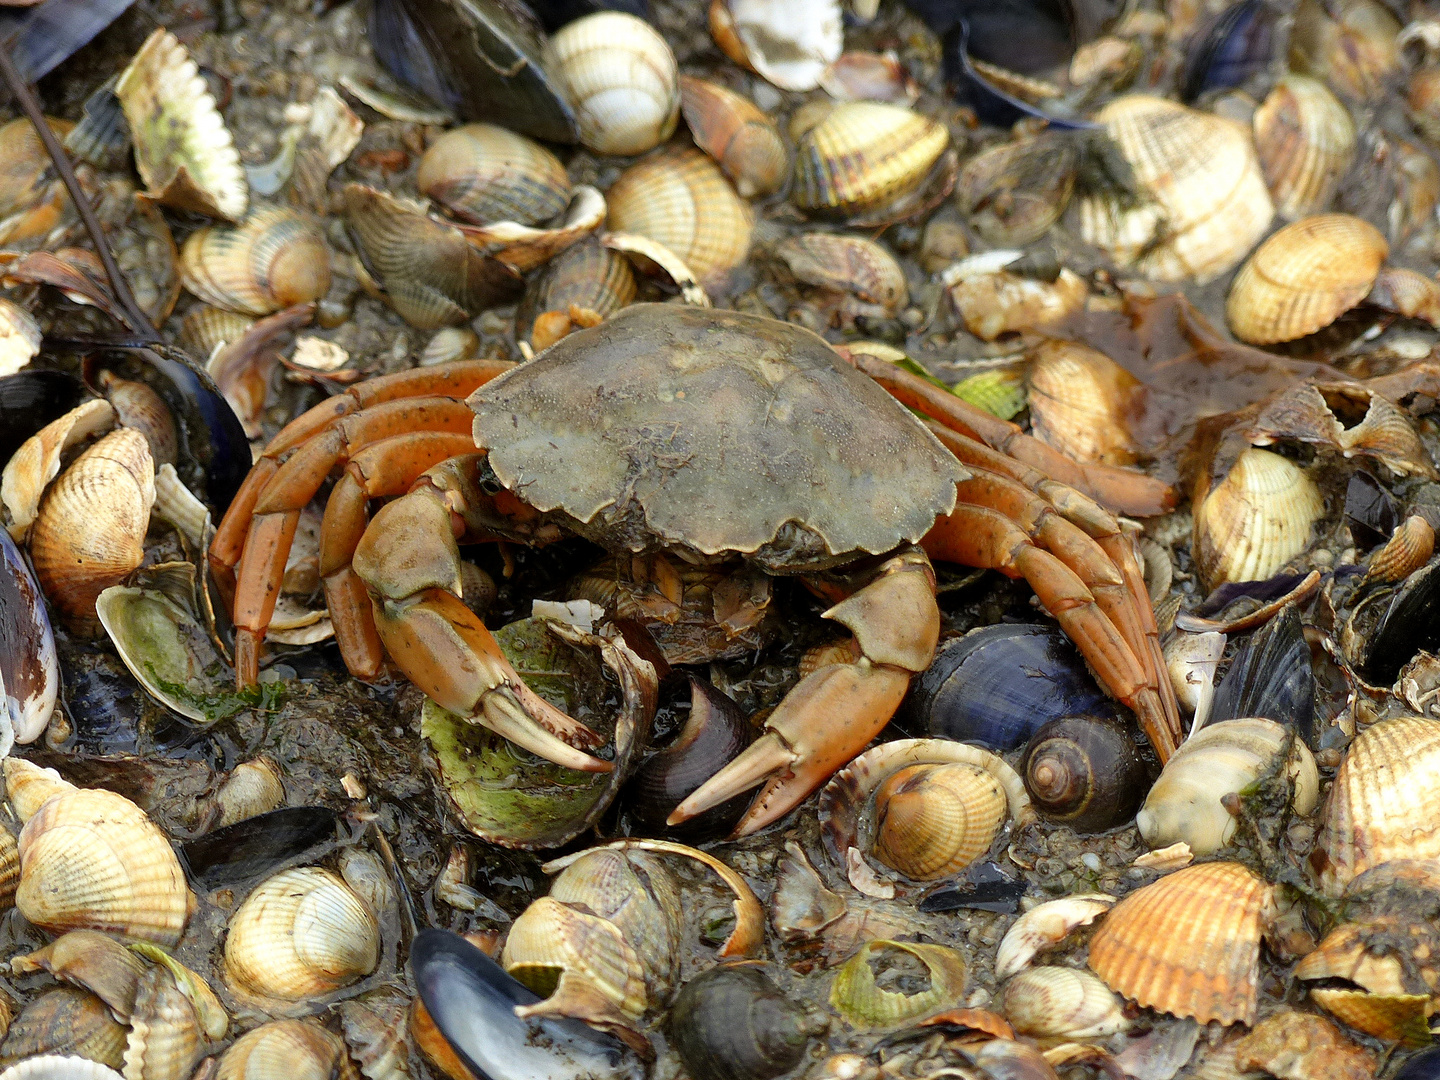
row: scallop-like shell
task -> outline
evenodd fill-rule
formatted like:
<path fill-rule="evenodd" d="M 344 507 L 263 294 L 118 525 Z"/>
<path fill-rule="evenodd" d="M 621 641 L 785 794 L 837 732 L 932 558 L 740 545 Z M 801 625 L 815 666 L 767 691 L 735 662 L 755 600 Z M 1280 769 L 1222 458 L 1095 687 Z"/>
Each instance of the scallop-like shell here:
<path fill-rule="evenodd" d="M 1325 822 L 1317 844 L 1325 859 L 1319 877 L 1322 889 L 1330 896 L 1339 896 L 1351 880 L 1368 869 L 1396 859 L 1440 859 L 1440 722 L 1413 715 L 1379 721 L 1356 736 L 1336 775 L 1325 810 Z"/>
<path fill-rule="evenodd" d="M 970 332 L 985 341 L 991 341 L 1005 333 L 1035 329 L 1058 321 L 1077 311 L 1084 305 L 1088 292 L 1085 281 L 1067 268 L 1062 269 L 1053 282 L 1009 271 L 1005 267 L 1024 256 L 1019 250 L 997 250 L 967 257 L 942 271 L 941 280 Z"/>
<path fill-rule="evenodd" d="M 995 957 L 996 978 L 1005 979 L 1024 969 L 1039 952 L 1059 944 L 1075 929 L 1089 924 L 1111 909 L 1116 898 L 1105 894 L 1079 894 L 1039 904 L 1019 917 L 1002 938 Z"/>
<path fill-rule="evenodd" d="M 245 214 L 250 194 L 234 142 L 194 61 L 175 36 L 163 28 L 152 32 L 114 87 L 131 131 L 137 167 L 150 195 L 166 205 L 236 222 Z"/>
<path fill-rule="evenodd" d="M 246 314 L 260 316 L 323 297 L 331 283 L 330 254 L 322 232 L 312 218 L 286 207 L 268 206 L 257 208 L 236 227 L 208 226 L 193 233 L 183 245 L 179 266 L 185 288 L 208 304 Z"/>
<path fill-rule="evenodd" d="M 10 515 L 9 530 L 16 542 L 24 539 L 33 521 L 45 490 L 58 473 L 63 453 L 92 436 L 108 430 L 115 422 L 115 411 L 108 401 L 93 399 L 84 402 L 47 425 L 24 442 L 5 465 L 0 477 L 0 500 Z"/>
<path fill-rule="evenodd" d="M 851 1026 L 863 1029 L 885 1028 L 912 1021 L 953 1003 L 964 989 L 966 972 L 964 960 L 954 949 L 940 945 L 877 940 L 867 942 L 837 970 L 829 996 L 830 1003 Z M 888 989 L 877 980 L 876 967 L 883 967 L 885 955 L 898 954 L 924 965 L 929 975 L 928 987 L 913 993 L 904 992 L 906 988 Z"/>
<path fill-rule="evenodd" d="M 235 985 L 255 995 L 293 1001 L 326 995 L 374 971 L 379 955 L 379 930 L 374 914 L 339 876 L 320 867 L 299 867 L 276 874 L 254 889 L 231 917 L 224 949 L 225 973 Z"/>
<path fill-rule="evenodd" d="M 1136 207 L 1125 208 L 1103 193 L 1081 200 L 1081 236 L 1087 241 L 1105 250 L 1121 265 L 1134 265 L 1146 276 L 1166 282 L 1192 278 L 1203 284 L 1232 268 L 1264 233 L 1273 217 L 1273 206 L 1247 129 L 1232 121 L 1154 97 L 1129 94 L 1110 103 L 1096 115 L 1129 163 L 1137 185 L 1149 198 Z"/>
<path fill-rule="evenodd" d="M 517 335 L 530 338 L 537 352 L 593 317 L 596 324 L 633 301 L 639 286 L 629 260 L 592 237 L 574 245 L 552 260 L 531 280 L 516 316 Z M 556 322 L 563 318 L 563 325 L 557 334 Z"/>
<path fill-rule="evenodd" d="M 1260 939 L 1273 907 L 1270 885 L 1238 863 L 1217 862 L 1197 865 L 1174 872 L 1124 898 L 1114 907 L 1090 942 L 1089 964 L 1112 989 L 1143 1006 L 1206 1023 L 1255 1023 Z"/>
<path fill-rule="evenodd" d="M 902 106 L 873 102 L 846 102 L 835 106 L 824 118 L 800 137 L 794 165 L 795 183 L 792 199 L 802 210 L 833 213 L 845 218 L 881 212 L 919 191 L 951 143 L 945 125 Z"/>
<path fill-rule="evenodd" d="M 1021 971 L 1005 984 L 1001 997 L 1003 1014 L 1019 1033 L 1042 1039 L 1078 1040 L 1103 1038 L 1126 1029 L 1129 1025 L 1120 1003 L 1106 984 L 1088 971 L 1056 966 L 1041 966 Z"/>
<path fill-rule="evenodd" d="M 22 872 L 15 905 L 30 922 L 57 933 L 73 929 L 95 929 L 134 941 L 149 941 L 169 948 L 177 944 L 195 903 L 173 849 L 162 833 L 133 802 L 115 793 L 99 789 L 78 789 L 51 797 L 25 825 L 18 839 Z"/>
<path fill-rule="evenodd" d="M 701 151 L 687 147 L 670 147 L 633 165 L 620 175 L 608 192 L 609 228 L 617 232 L 638 234 L 665 246 L 702 279 L 730 270 L 744 261 L 750 246 L 754 217 L 747 203 L 740 199 L 715 163 Z"/>
<path fill-rule="evenodd" d="M 1196 856 L 1208 855 L 1226 845 L 1233 836 L 1238 823 L 1221 801 L 1226 795 L 1242 792 L 1275 769 L 1278 755 L 1289 745 L 1288 782 L 1293 785 L 1290 802 L 1295 812 L 1303 816 L 1313 810 L 1318 800 L 1319 778 L 1314 759 L 1303 741 L 1274 720 L 1245 717 L 1211 724 L 1185 741 L 1166 764 L 1135 820 L 1143 837 L 1152 849 L 1184 841 Z"/>
<path fill-rule="evenodd" d="M 292 1080 L 354 1080 L 355 1070 L 348 1058 L 345 1045 L 339 1036 L 311 1022 L 291 1019 L 269 1022 L 248 1032 L 235 1041 L 220 1058 L 214 1080 L 272 1080 L 282 1077 Z"/>
<path fill-rule="evenodd" d="M 143 434 L 132 429 L 120 429 L 106 436 L 79 457 L 43 497 L 32 529 L 29 544 L 38 583 L 47 597 L 67 623 L 79 630 L 93 632 L 96 626 L 95 602 L 99 594 L 139 566 L 144 556 L 144 541 L 155 496 L 153 460 Z"/>
<path fill-rule="evenodd" d="M 123 1080 L 122 1075 L 102 1063 L 85 1058 L 65 1055 L 48 1054 L 21 1061 L 0 1072 L 0 1080 Z"/>
<path fill-rule="evenodd" d="M 599 997 L 619 1015 L 633 1020 L 643 1015 L 650 1004 L 643 965 L 636 951 L 613 922 L 544 896 L 531 904 L 511 927 L 500 961 L 507 972 L 539 993 L 555 990 L 543 1003 L 549 1012 L 573 1016 L 576 1003 Z"/>
<path fill-rule="evenodd" d="M 786 3 L 775 3 L 770 0 L 712 0 L 709 12 L 710 30 L 718 46 L 733 61 L 756 72 L 778 88 L 801 93 L 816 89 L 827 67 L 840 57 L 843 46 L 842 10 L 839 0 L 792 0 Z"/>
<path fill-rule="evenodd" d="M 1356 132 L 1348 110 L 1321 81 L 1299 75 L 1289 75 L 1279 81 L 1253 116 L 1256 147 L 1261 166 L 1280 216 L 1291 220 L 1326 210 L 1342 177 L 1346 174 L 1355 156 Z"/>
<path fill-rule="evenodd" d="M 1223 481 L 1208 491 L 1194 516 L 1193 552 L 1205 587 L 1210 590 L 1225 582 L 1259 580 L 1270 577 L 1308 545 L 1312 527 L 1323 514 L 1323 496 L 1305 471 L 1276 453 L 1252 447 L 1242 452 Z"/>
<path fill-rule="evenodd" d="M 1388 244 L 1380 232 L 1364 220 L 1347 214 L 1324 214 L 1301 219 L 1277 231 L 1258 248 L 1234 278 L 1226 303 L 1227 322 L 1237 338 L 1252 344 L 1265 345 L 1298 339 L 1325 327 L 1368 295 L 1388 253 Z"/>
<path fill-rule="evenodd" d="M 903 269 L 887 249 L 874 241 L 862 237 L 821 233 L 807 233 L 789 238 L 777 246 L 776 255 L 785 261 L 796 278 L 809 284 L 854 294 L 863 300 L 880 305 L 893 313 L 909 301 L 908 287 Z"/>
<path fill-rule="evenodd" d="M 782 187 L 788 170 L 789 160 L 785 144 L 773 122 L 747 98 L 719 84 L 689 76 L 681 76 L 679 80 L 682 113 L 697 145 L 717 161 L 743 198 L 751 198 L 770 194 Z"/>
<path fill-rule="evenodd" d="M 1035 436 L 1077 461 L 1121 465 L 1132 464 L 1136 459 L 1136 447 L 1126 425 L 1141 383 L 1113 360 L 1098 351 L 1074 342 L 1054 340 L 1042 344 L 1033 354 L 1028 372 L 1030 406 Z"/>
<path fill-rule="evenodd" d="M 415 182 L 421 192 L 460 218 L 482 226 L 506 220 L 530 226 L 554 217 L 565 209 L 569 201 L 570 182 L 564 167 L 554 155 L 533 140 L 492 124 L 469 124 L 450 130 L 429 146 L 419 163 Z"/>
<path fill-rule="evenodd" d="M 644 20 L 623 12 L 601 11 L 570 22 L 550 38 L 544 49 L 543 63 L 575 111 L 581 143 L 600 154 L 635 155 L 649 150 L 670 138 L 678 121 L 680 98 L 675 57 L 665 39 Z"/>

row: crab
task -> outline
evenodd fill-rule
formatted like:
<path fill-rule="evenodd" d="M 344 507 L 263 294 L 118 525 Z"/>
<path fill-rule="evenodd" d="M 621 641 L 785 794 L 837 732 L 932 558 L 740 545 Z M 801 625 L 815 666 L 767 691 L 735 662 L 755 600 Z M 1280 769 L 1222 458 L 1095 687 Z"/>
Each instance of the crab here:
<path fill-rule="evenodd" d="M 763 784 L 735 832 L 746 835 L 779 819 L 861 751 L 889 721 L 914 677 L 931 663 L 941 628 L 931 558 L 1024 576 L 1115 697 L 1130 706 L 1163 761 L 1180 740 L 1179 720 L 1131 536 L 1078 483 L 1128 513 L 1157 513 L 1174 497 L 1167 487 L 1136 472 L 1081 465 L 889 363 L 842 355 L 810 331 L 768 318 L 703 308 L 641 303 L 564 339 L 522 366 L 477 360 L 420 369 L 363 383 L 294 420 L 265 450 L 223 520 L 209 552 L 216 579 L 233 593 L 237 680 L 251 685 L 300 511 L 339 468 L 322 522 L 321 572 L 341 654 L 353 676 L 372 681 L 384 671 L 385 655 L 435 702 L 558 764 L 599 772 L 611 766 L 590 753 L 599 737 L 530 691 L 460 594 L 460 544 L 496 540 L 543 544 L 575 532 L 619 554 L 806 577 L 841 568 L 814 588 L 847 592 L 823 614 L 850 632 L 846 649 L 799 681 L 767 719 L 763 735 L 676 808 L 672 825 Z M 369 518 L 370 500 L 394 497 Z M 919 421 L 898 400 L 932 418 Z"/>

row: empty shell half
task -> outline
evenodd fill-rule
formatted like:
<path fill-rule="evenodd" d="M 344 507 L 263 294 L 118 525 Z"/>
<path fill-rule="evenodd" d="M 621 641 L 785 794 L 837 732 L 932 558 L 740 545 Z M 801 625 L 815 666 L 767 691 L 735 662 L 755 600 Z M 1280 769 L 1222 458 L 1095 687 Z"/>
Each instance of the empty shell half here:
<path fill-rule="evenodd" d="M 1137 455 L 1135 442 L 1128 429 L 1128 419 L 1135 414 L 1136 399 L 1142 392 L 1140 381 L 1103 353 L 1078 343 L 1055 340 L 1042 343 L 1032 354 L 1028 374 L 1030 407 L 1035 436 L 1077 461 L 1121 465 L 1133 464 Z"/>
<path fill-rule="evenodd" d="M 773 122 L 747 98 L 719 84 L 689 76 L 681 76 L 679 81 L 682 113 L 697 145 L 717 161 L 743 198 L 751 198 L 772 193 L 784 183 L 789 163 L 786 147 Z"/>
<path fill-rule="evenodd" d="M 1298 75 L 1289 75 L 1279 81 L 1253 116 L 1257 154 L 1280 216 L 1290 220 L 1326 211 L 1340 181 L 1355 158 L 1356 132 L 1348 110 L 1321 81 Z"/>
<path fill-rule="evenodd" d="M 838 0 L 793 0 L 784 4 L 765 0 L 712 0 L 709 15 L 711 32 L 720 48 L 736 63 L 753 70 L 780 89 L 802 92 L 816 89 L 828 65 L 839 58 L 843 45 L 842 10 Z"/>
<path fill-rule="evenodd" d="M 1056 966 L 1041 966 L 1023 970 L 1005 983 L 1001 998 L 1004 1015 L 1019 1033 L 1042 1039 L 1079 1040 L 1105 1038 L 1130 1026 L 1120 1003 L 1107 985 L 1088 971 Z"/>
<path fill-rule="evenodd" d="M 524 136 L 491 124 L 469 124 L 450 130 L 429 146 L 419 163 L 415 182 L 422 193 L 461 219 L 481 226 L 507 220 L 531 226 L 559 215 L 568 204 L 570 185 L 564 166 L 550 151 Z"/>
<path fill-rule="evenodd" d="M 1250 581 L 1267 579 L 1308 546 L 1313 525 L 1323 514 L 1324 502 L 1317 486 L 1304 470 L 1278 454 L 1253 447 L 1243 450 L 1225 479 L 1204 494 L 1194 515 L 1193 551 L 1202 581 L 1208 590 L 1230 581 Z"/>
<path fill-rule="evenodd" d="M 331 284 L 330 254 L 320 227 L 307 215 L 282 206 L 258 207 L 237 226 L 208 226 L 193 233 L 181 248 L 180 271 L 185 288 L 205 302 L 227 310 L 259 316 L 324 297 Z"/>
<path fill-rule="evenodd" d="M 822 233 L 807 233 L 789 238 L 776 247 L 776 255 L 785 261 L 796 278 L 806 283 L 854 295 L 865 301 L 878 305 L 892 313 L 907 303 L 909 298 L 908 287 L 903 269 L 884 246 L 863 237 Z"/>
<path fill-rule="evenodd" d="M 966 968 L 963 958 L 956 950 L 941 945 L 875 940 L 866 943 L 838 969 L 831 987 L 830 1003 L 851 1026 L 863 1029 L 885 1028 L 912 1021 L 953 1003 L 964 989 Z M 886 970 L 891 967 L 911 968 L 917 962 L 925 968 L 929 980 L 894 979 Z"/>
<path fill-rule="evenodd" d="M 995 971 L 997 978 L 1007 978 L 1024 969 L 1039 952 L 1060 944 L 1072 930 L 1088 925 L 1111 909 L 1116 898 L 1105 894 L 1079 894 L 1042 903 L 1020 916 L 1002 938 L 995 957 Z"/>
<path fill-rule="evenodd" d="M 516 332 L 522 338 L 529 337 L 537 352 L 582 325 L 598 323 L 635 299 L 638 285 L 629 260 L 623 255 L 606 247 L 596 238 L 590 237 L 570 247 L 548 263 L 530 282 L 516 315 Z"/>
<path fill-rule="evenodd" d="M 115 410 L 107 400 L 92 399 L 82 403 L 47 425 L 24 442 L 5 465 L 0 477 L 0 501 L 9 515 L 8 529 L 15 540 L 23 540 L 34 520 L 41 499 L 50 483 L 58 474 L 64 453 L 93 436 L 109 430 L 116 422 Z"/>
<path fill-rule="evenodd" d="M 1112 989 L 1143 1006 L 1205 1022 L 1254 1024 L 1256 1012 L 1260 938 L 1273 910 L 1270 885 L 1238 863 L 1217 862 L 1186 867 L 1136 891 L 1116 904 L 1090 942 L 1089 964 Z"/>

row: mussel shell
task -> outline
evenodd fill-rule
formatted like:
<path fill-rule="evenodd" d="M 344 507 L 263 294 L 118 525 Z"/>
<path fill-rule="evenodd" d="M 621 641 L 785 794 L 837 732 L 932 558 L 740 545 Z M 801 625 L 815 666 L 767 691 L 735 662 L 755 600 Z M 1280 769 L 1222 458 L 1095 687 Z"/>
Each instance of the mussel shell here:
<path fill-rule="evenodd" d="M 1432 560 L 1430 564 L 1411 574 L 1400 587 L 1388 596 L 1375 596 L 1373 605 L 1368 603 L 1357 609 L 1346 629 L 1347 638 L 1353 637 L 1359 643 L 1353 661 L 1366 680 L 1375 685 L 1390 686 L 1397 677 L 1402 666 L 1420 650 L 1433 651 L 1440 646 L 1440 561 Z"/>
<path fill-rule="evenodd" d="M 1315 680 L 1311 664 L 1311 655 L 1296 607 L 1292 604 L 1255 633 L 1234 656 L 1230 668 L 1216 689 L 1208 723 L 1243 717 L 1264 717 L 1293 728 L 1308 743 L 1313 742 Z"/>
<path fill-rule="evenodd" d="M 1148 771 L 1128 730 L 1114 718 L 1079 715 L 1051 721 L 1042 726 L 1029 742 L 1020 770 L 1034 807 L 1048 819 L 1066 824 L 1080 832 L 1101 832 L 1130 820 L 1145 794 Z"/>
<path fill-rule="evenodd" d="M 1267 67 L 1272 58 L 1278 14 L 1265 0 L 1243 0 L 1227 7 L 1196 31 L 1187 50 L 1185 66 L 1181 78 L 1180 99 L 1188 105 L 1207 91 L 1238 87 Z"/>
<path fill-rule="evenodd" d="M 0 750 L 8 754 L 10 738 L 29 743 L 39 736 L 48 724 L 58 698 L 60 679 L 55 641 L 41 590 L 27 563 L 5 529 L 0 529 L 0 716 L 8 716 L 8 733 L 0 722 Z"/>
<path fill-rule="evenodd" d="M 235 884 L 271 871 L 334 836 L 337 816 L 333 810 L 320 806 L 284 807 L 223 827 L 182 845 L 181 853 L 192 880 L 206 890 Z"/>
<path fill-rule="evenodd" d="M 0 8 L 0 37 L 7 42 L 7 48 L 21 78 L 28 83 L 34 83 L 85 45 L 130 7 L 134 0 L 78 0 L 72 3 Z"/>
<path fill-rule="evenodd" d="M 1394 1080 L 1437 1080 L 1440 1076 L 1440 1048 L 1435 1048 L 1424 1052 L 1410 1059 L 1394 1076 Z"/>
<path fill-rule="evenodd" d="M 574 113 L 541 63 L 544 35 L 524 5 L 493 0 L 377 0 L 370 12 L 369 37 L 382 64 L 401 81 L 443 105 L 475 119 L 497 121 L 514 130 L 547 142 L 576 143 L 578 135 Z"/>
<path fill-rule="evenodd" d="M 1100 690 L 1071 641 L 1057 627 L 1031 624 L 998 624 L 943 644 L 929 668 L 914 681 L 895 721 L 910 732 L 974 743 L 1001 752 L 1022 747 L 1042 725 L 1065 716 L 1113 714 L 1113 706 Z"/>
<path fill-rule="evenodd" d="M 1347 484 L 1345 503 L 1345 521 L 1357 546 L 1364 552 L 1383 543 L 1394 533 L 1401 520 L 1394 498 L 1371 474 L 1362 470 L 1354 473 Z"/>
<path fill-rule="evenodd" d="M 668 1018 L 671 1043 L 692 1080 L 769 1080 L 795 1067 L 804 1055 L 809 1035 L 805 1010 L 787 998 L 764 972 L 752 966 L 724 966 L 705 971 L 688 982 L 677 996 Z"/>
<path fill-rule="evenodd" d="M 8 462 L 24 441 L 52 421 L 70 411 L 88 396 L 84 385 L 72 375 L 61 371 L 38 369 L 27 369 L 0 379 L 0 462 Z"/>
<path fill-rule="evenodd" d="M 534 1004 L 542 999 L 502 971 L 495 962 L 455 933 L 427 928 L 415 937 L 409 957 L 419 998 L 434 1025 L 460 1060 L 478 1080 L 552 1080 L 556 1076 L 617 1077 L 640 1077 L 638 1063 L 619 1040 L 573 1020 L 516 1017 L 514 1007 Z"/>

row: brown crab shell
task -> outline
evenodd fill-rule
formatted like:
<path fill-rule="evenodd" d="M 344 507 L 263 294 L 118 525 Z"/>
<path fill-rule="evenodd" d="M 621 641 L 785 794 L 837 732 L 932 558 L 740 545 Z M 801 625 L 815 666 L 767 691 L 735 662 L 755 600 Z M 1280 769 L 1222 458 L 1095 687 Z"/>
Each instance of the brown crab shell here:
<path fill-rule="evenodd" d="M 1295 340 L 1321 329 L 1366 298 L 1390 250 L 1384 236 L 1366 221 L 1348 214 L 1323 214 L 1304 218 L 1286 226 L 1267 239 L 1242 267 L 1232 283 L 1226 303 L 1226 318 L 1236 337 L 1251 344 L 1266 345 Z"/>
<path fill-rule="evenodd" d="M 1187 867 L 1134 892 L 1115 905 L 1090 942 L 1089 965 L 1114 990 L 1144 1007 L 1205 1022 L 1255 1024 L 1260 939 L 1273 907 L 1270 885 L 1238 863 L 1216 862 Z"/>
<path fill-rule="evenodd" d="M 1440 859 L 1440 721 L 1417 716 L 1401 716 L 1377 722 L 1357 736 L 1336 775 L 1325 810 L 1325 821 L 1316 846 L 1324 854 L 1319 883 L 1327 895 L 1339 896 L 1351 880 L 1367 870 L 1393 860 Z"/>
<path fill-rule="evenodd" d="M 789 160 L 785 144 L 773 122 L 747 98 L 717 83 L 682 75 L 679 80 L 682 113 L 697 145 L 716 160 L 744 199 L 767 195 L 779 189 L 785 181 Z"/>
<path fill-rule="evenodd" d="M 1349 112 L 1321 81 L 1298 75 L 1289 75 L 1279 81 L 1253 116 L 1256 146 L 1262 168 L 1281 217 L 1292 220 L 1326 210 L 1342 177 L 1346 174 L 1356 154 L 1356 133 Z"/>

